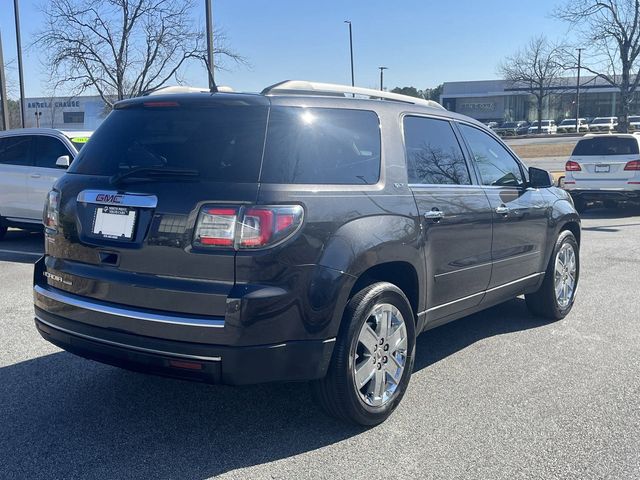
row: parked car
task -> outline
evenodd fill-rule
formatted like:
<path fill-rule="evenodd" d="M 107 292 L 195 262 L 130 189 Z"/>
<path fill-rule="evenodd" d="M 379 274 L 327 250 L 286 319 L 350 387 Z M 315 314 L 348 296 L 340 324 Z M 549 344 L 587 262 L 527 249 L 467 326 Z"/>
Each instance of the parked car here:
<path fill-rule="evenodd" d="M 588 134 L 578 141 L 565 167 L 566 173 L 564 184 L 566 190 L 570 193 L 579 212 L 583 211 L 593 202 L 603 203 L 606 207 L 615 207 L 622 203 L 636 203 L 640 201 L 640 150 L 639 146 L 640 136 L 633 134 L 615 134 L 604 136 Z"/>
<path fill-rule="evenodd" d="M 563 119 L 557 127 L 557 133 L 576 133 L 576 118 Z M 584 118 L 579 118 L 578 121 L 578 132 L 589 132 L 589 126 L 587 120 Z"/>
<path fill-rule="evenodd" d="M 8 227 L 31 228 L 42 228 L 42 213 L 47 195 L 55 181 L 62 175 L 92 132 L 74 132 L 43 128 L 29 128 L 16 130 L 0 131 L 0 240 L 5 236 Z"/>
<path fill-rule="evenodd" d="M 500 126 L 500 125 L 498 122 L 494 121 L 489 121 L 491 122 L 486 122 L 485 125 L 490 129 L 496 131 L 494 130 Z"/>
<path fill-rule="evenodd" d="M 609 133 L 615 131 L 618 124 L 617 117 L 596 117 L 589 125 L 589 132 L 604 132 Z"/>
<path fill-rule="evenodd" d="M 629 132 L 633 133 L 634 132 L 640 131 L 640 116 L 633 115 L 635 116 L 629 116 L 628 119 L 629 124 L 628 128 Z"/>
<path fill-rule="evenodd" d="M 45 256 L 34 265 L 35 323 L 43 338 L 71 352 L 106 363 L 179 378 L 229 384 L 310 380 L 315 397 L 330 415 L 366 426 L 382 422 L 400 403 L 412 375 L 416 334 L 523 294 L 532 313 L 551 319 L 563 318 L 572 308 L 579 275 L 580 220 L 567 193 L 555 187 L 547 171 L 526 167 L 495 134 L 476 120 L 445 110 L 434 102 L 369 89 L 289 80 L 265 89 L 261 95 L 220 93 L 191 94 L 138 98 L 120 101 L 49 194 L 45 214 Z M 350 93 L 372 98 L 351 98 Z"/>
<path fill-rule="evenodd" d="M 540 133 L 538 130 L 538 122 L 536 121 L 532 122 L 528 130 L 528 134 L 539 134 L 537 133 L 546 134 L 557 134 L 557 128 L 556 124 L 554 120 L 542 120 L 541 124 Z"/>
<path fill-rule="evenodd" d="M 523 135 L 527 133 L 529 127 L 529 123 L 525 121 L 520 121 L 516 122 L 505 122 L 499 127 L 493 130 L 499 135 L 502 136 L 510 136 Z"/>

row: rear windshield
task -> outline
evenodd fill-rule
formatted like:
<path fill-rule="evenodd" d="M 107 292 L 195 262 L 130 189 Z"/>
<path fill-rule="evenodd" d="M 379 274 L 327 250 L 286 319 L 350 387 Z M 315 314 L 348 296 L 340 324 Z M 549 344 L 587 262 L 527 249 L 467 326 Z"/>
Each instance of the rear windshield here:
<path fill-rule="evenodd" d="M 143 167 L 196 170 L 201 178 L 209 181 L 254 183 L 258 181 L 268 108 L 264 106 L 244 105 L 209 104 L 205 107 L 183 106 L 176 108 L 138 106 L 114 110 L 94 133 L 89 141 L 81 150 L 69 169 L 70 173 L 100 175 L 114 175 L 134 168 Z"/>
<path fill-rule="evenodd" d="M 268 183 L 315 184 L 373 184 L 378 181 L 380 172 L 380 129 L 378 116 L 372 111 L 342 109 L 287 107 L 274 106 L 271 110 L 262 171 L 262 181 Z"/>
<path fill-rule="evenodd" d="M 213 105 L 205 107 L 183 106 L 177 108 L 137 106 L 114 110 L 82 149 L 70 168 L 71 173 L 111 176 L 135 168 L 143 167 L 196 170 L 200 178 L 211 181 L 253 183 L 259 181 L 263 153 L 261 181 L 271 183 L 316 184 L 375 184 L 380 176 L 380 129 L 378 116 L 373 111 L 273 106 L 269 115 L 267 106 Z"/>
<path fill-rule="evenodd" d="M 597 118 L 591 123 L 596 124 L 604 124 L 613 123 L 614 119 L 612 118 Z"/>
<path fill-rule="evenodd" d="M 576 121 L 575 119 L 565 119 L 559 124 L 562 125 L 575 125 Z"/>
<path fill-rule="evenodd" d="M 609 137 L 599 137 L 595 138 L 583 139 L 577 143 L 572 155 L 577 156 L 610 155 L 621 155 L 638 154 L 639 150 L 637 140 L 633 138 Z"/>

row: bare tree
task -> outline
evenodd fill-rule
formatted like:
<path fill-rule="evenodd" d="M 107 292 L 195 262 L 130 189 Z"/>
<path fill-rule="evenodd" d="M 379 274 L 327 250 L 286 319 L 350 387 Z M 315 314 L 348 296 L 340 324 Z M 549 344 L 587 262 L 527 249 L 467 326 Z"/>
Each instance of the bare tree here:
<path fill-rule="evenodd" d="M 555 16 L 568 22 L 579 30 L 581 42 L 590 54 L 591 62 L 581 67 L 600 78 L 619 90 L 618 113 L 619 117 L 618 130 L 622 132 L 628 132 L 628 117 L 630 113 L 630 105 L 640 80 L 638 75 L 640 48 L 640 0 L 572 0 L 555 11 Z"/>
<path fill-rule="evenodd" d="M 514 54 L 504 59 L 498 66 L 498 73 L 515 87 L 520 87 L 535 97 L 537 108 L 538 134 L 541 130 L 542 113 L 544 99 L 551 94 L 551 87 L 557 87 L 560 83 L 560 78 L 564 70 L 563 48 L 559 45 L 553 44 L 542 35 L 531 39 L 525 47 Z"/>
<path fill-rule="evenodd" d="M 46 18 L 44 27 L 37 35 L 34 44 L 42 52 L 56 86 L 66 86 L 75 96 L 93 88 L 102 98 L 107 106 L 111 107 L 115 101 L 139 95 L 162 86 L 172 79 L 180 83 L 180 71 L 189 60 L 197 60 L 206 63 L 206 47 L 203 31 L 194 27 L 191 15 L 193 6 L 191 0 L 50 0 L 43 9 Z M 224 37 L 218 33 L 215 43 L 217 56 L 238 61 L 244 60 L 224 46 Z"/>

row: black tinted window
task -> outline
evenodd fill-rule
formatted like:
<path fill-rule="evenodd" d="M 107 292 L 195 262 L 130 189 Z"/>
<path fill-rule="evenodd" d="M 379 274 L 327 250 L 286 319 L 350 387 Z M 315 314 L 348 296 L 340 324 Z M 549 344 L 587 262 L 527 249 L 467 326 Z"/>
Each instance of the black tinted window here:
<path fill-rule="evenodd" d="M 423 184 L 470 184 L 471 182 L 467 166 L 462 151 L 449 121 L 417 117 L 405 117 L 404 124 L 405 143 L 407 152 L 408 177 L 410 183 Z"/>
<path fill-rule="evenodd" d="M 489 135 L 476 128 L 461 124 L 460 126 L 464 136 L 468 143 L 479 171 L 483 185 L 508 186 L 517 186 L 523 183 L 522 175 L 518 164 L 505 148 L 497 141 Z"/>
<path fill-rule="evenodd" d="M 17 136 L 13 137 L 0 138 L 0 164 L 19 165 L 26 166 L 31 165 L 30 152 L 32 137 L 30 136 Z"/>
<path fill-rule="evenodd" d="M 320 184 L 373 184 L 378 181 L 380 170 L 380 133 L 378 116 L 370 111 L 339 109 L 287 107 L 272 107 L 270 115 L 261 181 L 269 183 Z"/>
<path fill-rule="evenodd" d="M 268 107 L 242 104 L 209 104 L 205 106 L 155 107 L 132 107 L 114 110 L 91 137 L 90 141 L 83 147 L 69 171 L 75 173 L 101 175 L 111 175 L 138 167 L 146 167 L 188 170 L 198 170 L 201 179 L 224 182 L 254 182 L 258 180 Z"/>
<path fill-rule="evenodd" d="M 597 138 L 581 139 L 576 145 L 572 154 L 578 156 L 605 155 L 619 155 L 638 154 L 639 150 L 637 140 L 633 138 L 615 137 L 595 137 Z"/>
<path fill-rule="evenodd" d="M 35 164 L 37 167 L 54 168 L 61 168 L 56 166 L 56 161 L 59 156 L 66 155 L 71 157 L 69 152 L 65 145 L 57 138 L 45 136 L 37 136 L 35 142 L 35 151 L 34 149 Z"/>

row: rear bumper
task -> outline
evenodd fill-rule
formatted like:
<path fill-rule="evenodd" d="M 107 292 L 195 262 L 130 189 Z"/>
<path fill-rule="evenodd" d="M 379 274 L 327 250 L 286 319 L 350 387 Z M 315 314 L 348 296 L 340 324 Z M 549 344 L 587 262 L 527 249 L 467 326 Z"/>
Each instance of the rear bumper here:
<path fill-rule="evenodd" d="M 607 200 L 624 201 L 640 201 L 640 189 L 636 190 L 614 190 L 592 189 L 589 190 L 585 189 L 567 189 L 568 193 L 575 199 L 579 199 L 587 201 L 603 201 Z"/>
<path fill-rule="evenodd" d="M 264 345 L 244 347 L 199 344 L 158 339 L 109 330 L 66 319 L 36 307 L 35 325 L 44 339 L 71 353 L 90 359 L 135 371 L 195 381 L 235 385 L 282 381 L 301 381 L 321 378 L 325 375 L 331 356 L 335 339 L 295 341 L 274 345 Z"/>

